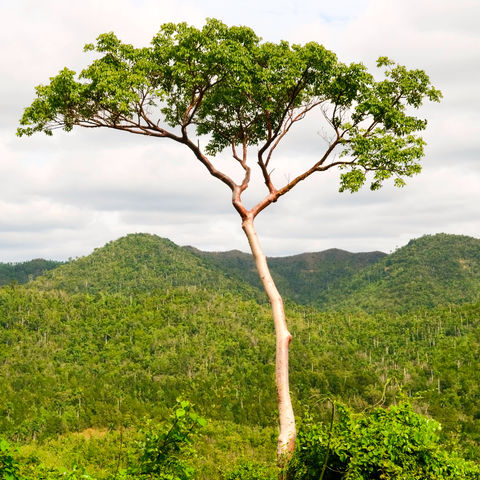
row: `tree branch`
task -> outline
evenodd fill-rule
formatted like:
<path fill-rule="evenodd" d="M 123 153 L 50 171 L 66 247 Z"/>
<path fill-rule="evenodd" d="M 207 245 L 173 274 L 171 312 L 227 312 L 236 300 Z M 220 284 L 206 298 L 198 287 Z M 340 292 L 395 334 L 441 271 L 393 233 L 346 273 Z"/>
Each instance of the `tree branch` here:
<path fill-rule="evenodd" d="M 324 101 L 317 101 L 305 106 L 298 114 L 293 117 L 293 110 L 289 114 L 289 120 L 285 121 L 283 127 L 282 132 L 278 134 L 276 140 L 271 147 L 268 153 L 267 158 L 265 162 L 265 166 L 268 167 L 268 165 L 272 156 L 273 152 L 283 138 L 289 131 L 293 124 L 303 119 L 307 113 L 317 106 L 322 104 Z"/>
<path fill-rule="evenodd" d="M 299 183 L 314 173 L 320 171 L 325 171 L 335 166 L 352 164 L 354 162 L 341 161 L 333 162 L 327 165 L 323 165 L 325 161 L 334 149 L 341 141 L 337 138 L 329 147 L 324 154 L 321 159 L 317 162 L 309 169 L 303 173 L 299 175 L 283 187 L 277 191 L 277 198 L 285 194 L 289 191 Z"/>

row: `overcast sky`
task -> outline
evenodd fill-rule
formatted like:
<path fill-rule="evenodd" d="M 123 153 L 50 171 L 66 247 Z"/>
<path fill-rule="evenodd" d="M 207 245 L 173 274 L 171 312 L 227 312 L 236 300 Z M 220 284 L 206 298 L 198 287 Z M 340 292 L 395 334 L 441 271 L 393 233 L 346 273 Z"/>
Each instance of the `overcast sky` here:
<path fill-rule="evenodd" d="M 204 250 L 249 249 L 236 212 L 232 209 L 227 188 L 207 174 L 185 149 L 166 141 L 113 132 L 82 130 L 20 138 L 15 137 L 19 117 L 34 98 L 34 88 L 66 66 L 79 72 L 90 58 L 82 52 L 83 45 L 94 40 L 99 33 L 114 31 L 123 40 L 139 46 L 147 45 L 162 23 L 184 21 L 201 27 L 206 17 L 216 17 L 231 25 L 250 25 L 265 41 L 318 42 L 336 52 L 342 62 L 360 61 L 372 68 L 377 57 L 383 54 L 409 67 L 426 69 L 434 85 L 442 90 L 445 99 L 439 104 L 427 104 L 419 114 L 430 122 L 424 136 L 428 144 L 421 174 L 409 180 L 402 190 L 388 185 L 378 192 L 338 193 L 338 172 L 312 177 L 259 215 L 256 224 L 267 255 L 278 256 L 338 247 L 351 251 L 391 251 L 418 236 L 443 232 L 480 237 L 480 0 L 350 0 L 256 1 L 84 0 L 70 3 L 63 0 L 18 0 L 0 3 L 0 65 L 1 71 L 0 150 L 0 262 L 20 261 L 38 257 L 62 259 L 84 255 L 107 242 L 132 232 L 148 232 L 167 237 L 179 245 L 192 245 Z M 292 133 L 278 160 L 280 180 L 294 173 L 294 165 L 307 163 L 321 154 L 321 125 L 314 119 Z"/>

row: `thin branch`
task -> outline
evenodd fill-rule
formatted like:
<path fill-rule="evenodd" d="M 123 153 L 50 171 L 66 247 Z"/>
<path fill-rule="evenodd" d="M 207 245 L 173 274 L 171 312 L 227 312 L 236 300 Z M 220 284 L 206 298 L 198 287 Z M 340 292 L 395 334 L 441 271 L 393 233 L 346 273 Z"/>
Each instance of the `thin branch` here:
<path fill-rule="evenodd" d="M 323 103 L 323 99 L 305 106 L 294 118 L 293 116 L 293 111 L 289 113 L 289 121 L 285 121 L 282 132 L 278 136 L 276 140 L 271 147 L 268 153 L 267 158 L 265 162 L 265 166 L 268 167 L 268 165 L 272 156 L 273 152 L 283 138 L 289 131 L 293 124 L 303 119 L 309 111 Z"/>
<path fill-rule="evenodd" d="M 240 162 L 245 171 L 245 175 L 241 185 L 240 187 L 241 191 L 242 192 L 247 189 L 250 181 L 251 170 L 247 163 L 247 155 L 248 151 L 247 146 L 247 142 L 246 138 L 244 138 L 242 148 L 243 146 L 243 156 L 241 162 Z"/>
<path fill-rule="evenodd" d="M 266 143 L 259 150 L 258 154 L 259 162 L 263 155 L 263 154 L 269 147 L 279 134 L 281 130 L 287 116 L 291 110 L 295 100 L 302 89 L 302 84 L 306 74 L 308 71 L 308 66 L 302 74 L 300 78 L 295 86 L 292 91 L 278 122 L 277 128 L 272 132 L 271 128 L 269 130 Z"/>
<path fill-rule="evenodd" d="M 329 147 L 319 161 L 315 163 L 312 167 L 289 182 L 283 187 L 275 192 L 274 196 L 269 195 L 255 206 L 252 210 L 255 216 L 259 213 L 271 203 L 277 201 L 277 199 L 287 193 L 299 183 L 314 173 L 320 171 L 325 171 L 335 166 L 352 164 L 354 162 L 341 161 L 333 162 L 327 165 L 323 165 L 325 161 L 334 149 L 340 142 L 338 137 Z"/>

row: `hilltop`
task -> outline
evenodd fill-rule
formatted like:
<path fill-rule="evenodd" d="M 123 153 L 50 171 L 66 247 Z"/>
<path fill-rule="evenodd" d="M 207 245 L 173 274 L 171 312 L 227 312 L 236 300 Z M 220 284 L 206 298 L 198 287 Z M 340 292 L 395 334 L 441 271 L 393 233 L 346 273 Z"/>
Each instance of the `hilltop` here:
<path fill-rule="evenodd" d="M 165 238 L 143 233 L 129 235 L 108 243 L 103 247 L 95 249 L 90 255 L 82 257 L 49 271 L 31 283 L 32 287 L 47 290 L 57 289 L 72 293 L 78 292 L 95 293 L 99 292 L 131 295 L 140 292 L 166 291 L 171 287 L 181 287 L 214 288 L 219 291 L 228 292 L 238 292 L 250 297 L 259 296 L 258 292 L 245 282 L 230 278 L 223 272 Z"/>
<path fill-rule="evenodd" d="M 326 300 L 320 299 L 312 302 L 319 307 L 336 310 L 341 309 L 361 309 L 372 312 L 382 310 L 401 312 L 422 308 L 431 308 L 439 305 L 458 304 L 478 301 L 480 297 L 480 240 L 472 237 L 446 234 L 424 236 L 410 241 L 407 245 L 384 257 L 375 263 L 357 271 L 351 278 L 344 278 L 330 288 L 330 296 Z"/>
<path fill-rule="evenodd" d="M 480 298 L 480 240 L 468 236 L 437 234 L 411 240 L 407 245 L 388 255 L 381 252 L 353 253 L 335 249 L 286 257 L 272 257 L 267 260 L 277 285 L 286 298 L 302 304 L 311 304 L 322 310 L 354 310 L 403 312 L 421 308 L 430 308 L 440 305 L 474 302 Z M 237 251 L 223 252 L 204 252 L 187 247 L 195 255 L 208 261 L 230 276 L 234 275 L 256 287 L 261 288 L 251 255 Z"/>

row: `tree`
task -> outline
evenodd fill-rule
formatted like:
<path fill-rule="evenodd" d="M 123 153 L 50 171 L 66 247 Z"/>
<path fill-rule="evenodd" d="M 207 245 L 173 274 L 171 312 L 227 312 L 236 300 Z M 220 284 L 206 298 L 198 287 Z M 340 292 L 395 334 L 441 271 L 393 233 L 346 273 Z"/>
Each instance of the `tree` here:
<path fill-rule="evenodd" d="M 46 85 L 37 87 L 37 97 L 24 113 L 18 135 L 29 135 L 42 131 L 50 136 L 57 127 L 69 131 L 75 126 L 90 128 L 104 127 L 159 138 L 169 139 L 186 146 L 211 174 L 230 188 L 232 205 L 239 214 L 262 282 L 272 307 L 276 336 L 276 379 L 280 424 L 277 453 L 279 458 L 293 450 L 296 436 L 294 415 L 289 392 L 288 367 L 288 348 L 292 337 L 287 328 L 282 299 L 274 283 L 254 227 L 254 220 L 260 212 L 312 175 L 337 167 L 341 170 L 340 191 L 357 191 L 371 175 L 371 190 L 379 189 L 385 180 L 394 177 L 395 186 L 404 186 L 404 178 L 419 173 L 424 141 L 415 133 L 426 128 L 426 121 L 410 115 L 410 111 L 421 106 L 424 98 L 438 102 L 442 94 L 431 85 L 428 76 L 421 70 L 408 70 L 384 57 L 378 59 L 377 65 L 384 70 L 384 79 L 376 80 L 361 63 L 342 64 L 333 53 L 313 41 L 304 45 L 264 42 L 248 27 L 229 27 L 216 19 L 209 19 L 201 30 L 183 23 L 163 25 L 149 47 L 139 48 L 123 43 L 112 33 L 99 35 L 96 44 L 87 44 L 84 49 L 100 54 L 77 78 L 75 72 L 65 68 Z M 281 185 L 273 175 L 274 156 L 279 146 L 294 126 L 314 110 L 320 110 L 330 133 L 324 137 L 324 150 L 308 168 Z M 265 196 L 249 209 L 241 196 L 248 189 L 253 174 L 259 175 L 266 188 Z M 233 159 L 240 168 L 239 179 L 216 167 L 214 157 L 229 148 Z M 256 168 L 251 163 L 251 154 L 255 149 Z"/>

